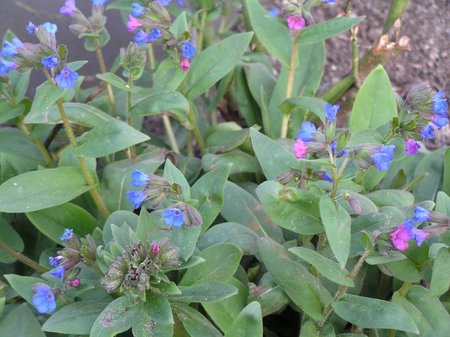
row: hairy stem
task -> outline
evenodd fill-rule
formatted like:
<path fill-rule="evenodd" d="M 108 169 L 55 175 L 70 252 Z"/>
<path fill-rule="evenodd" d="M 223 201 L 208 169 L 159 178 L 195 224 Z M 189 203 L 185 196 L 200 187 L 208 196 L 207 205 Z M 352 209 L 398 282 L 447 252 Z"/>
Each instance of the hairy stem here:
<path fill-rule="evenodd" d="M 101 73 L 103 74 L 107 72 L 107 70 L 104 58 L 100 44 L 99 40 L 95 38 L 96 52 L 97 57 L 100 67 Z M 113 93 L 111 84 L 104 82 L 106 87 L 107 92 L 109 101 L 111 106 L 111 109 L 114 110 L 116 105 L 115 98 Z"/>
<path fill-rule="evenodd" d="M 102 216 L 105 220 L 109 215 L 109 211 L 106 206 L 96 186 L 96 184 L 90 172 L 84 156 L 80 155 L 81 156 L 77 156 L 81 170 L 86 182 L 91 188 L 89 191 Z M 67 135 L 70 143 L 74 150 L 78 145 L 76 139 L 68 118 L 65 111 L 62 100 L 58 98 L 57 104 L 64 126 Z"/>
<path fill-rule="evenodd" d="M 297 36 L 294 36 L 294 42 L 292 46 L 290 62 L 288 78 L 286 89 L 286 94 L 285 99 L 290 98 L 292 95 L 293 88 L 296 69 L 296 65 L 298 56 L 298 47 Z M 290 114 L 284 114 L 282 120 L 281 133 L 280 131 L 281 138 L 287 138 L 290 116 Z"/>
<path fill-rule="evenodd" d="M 6 253 L 19 261 L 35 270 L 36 271 L 40 273 L 44 273 L 48 271 L 48 269 L 40 265 L 31 259 L 21 253 L 16 251 L 10 247 L 5 243 L 1 241 L 0 242 L 0 249 L 4 250 Z"/>
<path fill-rule="evenodd" d="M 48 166 L 51 167 L 54 165 L 53 160 L 50 154 L 41 139 L 37 137 L 35 137 L 31 134 L 31 130 L 28 127 L 23 121 L 24 121 L 24 115 L 22 114 L 19 119 L 19 128 L 34 142 L 44 158 Z"/>
<path fill-rule="evenodd" d="M 323 313 L 322 318 L 318 325 L 318 330 L 321 330 L 326 323 L 333 312 L 332 305 L 343 297 L 349 288 L 350 287 L 344 286 L 340 286 L 332 302 L 325 308 Z M 356 277 L 364 263 L 365 259 L 369 256 L 369 250 L 365 250 L 354 267 L 349 277 L 353 281 Z"/>
<path fill-rule="evenodd" d="M 128 85 L 130 89 L 127 93 L 127 122 L 129 126 L 133 127 L 133 123 L 132 118 L 130 114 L 130 112 L 132 108 L 132 95 L 133 81 L 130 76 L 128 80 Z M 129 159 L 133 159 L 136 155 L 136 151 L 134 146 L 130 146 L 127 152 L 128 154 Z"/>
<path fill-rule="evenodd" d="M 198 34 L 198 42 L 197 47 L 198 53 L 199 55 L 202 50 L 204 42 L 204 32 L 206 25 L 207 11 L 205 10 L 203 10 L 200 15 L 200 26 Z"/>
<path fill-rule="evenodd" d="M 165 114 L 163 114 L 162 117 L 163 122 L 166 133 L 169 139 L 170 144 L 172 151 L 173 151 L 177 154 L 181 153 L 180 152 L 175 135 L 168 116 Z"/>
<path fill-rule="evenodd" d="M 153 71 L 156 67 L 156 63 L 155 58 L 153 47 L 151 43 L 149 43 L 147 48 L 147 52 L 149 61 L 150 69 L 151 70 Z"/>

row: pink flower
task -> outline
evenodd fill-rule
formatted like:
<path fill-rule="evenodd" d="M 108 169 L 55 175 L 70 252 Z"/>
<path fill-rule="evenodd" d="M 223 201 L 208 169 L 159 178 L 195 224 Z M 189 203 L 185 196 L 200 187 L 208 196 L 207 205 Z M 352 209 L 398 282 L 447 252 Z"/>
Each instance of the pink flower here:
<path fill-rule="evenodd" d="M 293 144 L 293 149 L 295 153 L 296 158 L 299 159 L 306 157 L 308 153 L 307 148 L 308 150 L 308 147 L 305 142 L 304 143 L 301 139 L 297 139 L 294 145 Z"/>
<path fill-rule="evenodd" d="M 305 22 L 304 18 L 298 15 L 292 15 L 287 17 L 287 22 L 289 29 L 294 30 L 300 30 L 305 27 Z"/>
<path fill-rule="evenodd" d="M 394 232 L 390 233 L 391 240 L 395 248 L 401 251 L 402 251 L 406 250 L 409 246 L 408 245 L 408 241 L 412 238 L 410 234 L 410 232 L 406 227 L 405 225 L 400 225 Z"/>
<path fill-rule="evenodd" d="M 130 32 L 132 32 L 138 28 L 142 26 L 142 23 L 137 20 L 136 18 L 131 15 L 129 15 L 129 20 L 127 24 L 128 30 Z"/>
<path fill-rule="evenodd" d="M 188 58 L 183 58 L 180 62 L 180 68 L 184 71 L 188 71 L 190 67 L 190 62 Z"/>
<path fill-rule="evenodd" d="M 157 254 L 159 253 L 161 249 L 160 246 L 161 245 L 156 244 L 152 244 L 151 246 L 151 250 L 152 254 L 156 255 Z"/>
<path fill-rule="evenodd" d="M 405 149 L 406 153 L 408 156 L 415 155 L 420 147 L 421 147 L 417 142 L 412 139 L 408 139 L 405 144 Z"/>

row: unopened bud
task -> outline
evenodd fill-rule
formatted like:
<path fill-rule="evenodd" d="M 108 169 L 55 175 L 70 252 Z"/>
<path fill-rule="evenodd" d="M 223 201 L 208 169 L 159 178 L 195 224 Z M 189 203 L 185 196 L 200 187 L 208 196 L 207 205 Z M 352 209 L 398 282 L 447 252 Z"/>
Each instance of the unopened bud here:
<path fill-rule="evenodd" d="M 69 281 L 69 285 L 73 288 L 78 288 L 81 283 L 80 279 L 79 278 L 75 278 Z"/>
<path fill-rule="evenodd" d="M 152 244 L 151 246 L 151 250 L 152 254 L 156 255 L 157 254 L 160 252 L 161 248 L 159 244 Z"/>

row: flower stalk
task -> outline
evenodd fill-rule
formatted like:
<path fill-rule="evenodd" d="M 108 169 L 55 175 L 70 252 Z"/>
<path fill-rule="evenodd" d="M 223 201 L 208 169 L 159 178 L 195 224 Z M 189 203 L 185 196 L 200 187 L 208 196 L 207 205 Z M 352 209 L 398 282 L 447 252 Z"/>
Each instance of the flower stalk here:
<path fill-rule="evenodd" d="M 286 99 L 291 98 L 293 89 L 296 69 L 296 65 L 298 56 L 298 41 L 297 36 L 294 36 L 294 42 L 292 46 L 288 78 L 286 89 Z M 283 116 L 281 130 L 280 134 L 282 138 L 286 138 L 288 133 L 289 122 L 290 118 L 290 114 L 284 114 Z"/>
<path fill-rule="evenodd" d="M 35 271 L 40 273 L 44 273 L 48 271 L 48 269 L 40 265 L 34 261 L 23 254 L 14 250 L 5 243 L 1 241 L 0 242 L 0 249 L 4 250 L 6 253 L 19 261 L 35 270 Z"/>
<path fill-rule="evenodd" d="M 96 48 L 96 53 L 100 68 L 102 74 L 107 73 L 107 69 L 102 51 L 99 40 L 98 39 L 94 39 Z M 112 87 L 110 83 L 104 82 L 107 90 L 108 97 L 111 107 L 112 110 L 115 110 L 116 105 L 115 98 L 113 92 Z"/>

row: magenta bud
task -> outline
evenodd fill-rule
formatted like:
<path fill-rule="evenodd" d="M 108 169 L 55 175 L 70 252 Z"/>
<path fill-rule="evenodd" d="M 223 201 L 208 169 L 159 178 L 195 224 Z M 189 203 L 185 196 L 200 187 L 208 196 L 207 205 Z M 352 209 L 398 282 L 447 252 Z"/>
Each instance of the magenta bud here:
<path fill-rule="evenodd" d="M 152 254 L 156 255 L 157 254 L 160 252 L 161 248 L 159 244 L 152 244 L 151 246 L 151 250 Z"/>
<path fill-rule="evenodd" d="M 79 278 L 75 278 L 69 281 L 69 285 L 73 288 L 78 288 L 78 287 L 81 283 L 80 279 Z"/>

